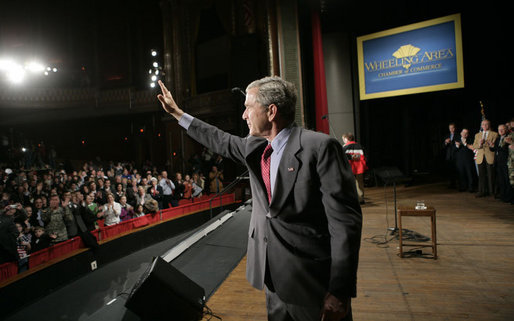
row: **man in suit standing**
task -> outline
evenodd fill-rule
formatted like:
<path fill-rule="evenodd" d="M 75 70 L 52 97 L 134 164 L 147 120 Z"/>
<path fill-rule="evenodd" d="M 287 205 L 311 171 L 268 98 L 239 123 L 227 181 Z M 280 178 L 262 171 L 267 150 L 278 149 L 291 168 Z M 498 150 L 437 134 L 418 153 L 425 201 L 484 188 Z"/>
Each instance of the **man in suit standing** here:
<path fill-rule="evenodd" d="M 478 177 L 479 175 L 478 192 L 477 197 L 484 197 L 494 193 L 493 185 L 494 179 L 494 170 L 493 166 L 494 162 L 494 153 L 490 148 L 494 146 L 495 141 L 498 136 L 496 132 L 490 130 L 490 124 L 489 120 L 483 120 L 481 123 L 481 131 L 475 135 L 473 147 L 477 151 L 476 158 L 476 162 L 478 166 Z"/>
<path fill-rule="evenodd" d="M 449 132 L 444 141 L 443 145 L 445 157 L 447 176 L 450 180 L 449 185 L 450 188 L 454 188 L 456 185 L 457 175 L 457 171 L 455 155 L 456 149 L 455 142 L 460 141 L 460 137 L 456 132 L 456 128 L 454 123 L 450 123 L 448 127 L 449 128 Z"/>
<path fill-rule="evenodd" d="M 507 126 L 503 124 L 498 126 L 498 136 L 491 150 L 495 153 L 495 164 L 496 183 L 497 189 L 496 196 L 505 202 L 511 202 L 513 197 L 513 190 L 509 180 L 508 166 L 509 156 L 509 144 Z"/>
<path fill-rule="evenodd" d="M 475 180 L 476 174 L 475 166 L 474 161 L 474 155 L 472 143 L 469 138 L 469 133 L 468 129 L 464 128 L 460 134 L 460 140 L 455 142 L 456 151 L 455 152 L 455 156 L 456 164 L 459 175 L 459 191 L 463 191 L 468 190 L 469 192 L 473 192 L 473 185 Z"/>
<path fill-rule="evenodd" d="M 249 84 L 246 90 L 245 110 L 242 116 L 249 128 L 249 135 L 244 138 L 228 134 L 185 113 L 177 106 L 171 94 L 160 81 L 162 94 L 158 95 L 165 111 L 175 117 L 191 137 L 224 157 L 243 163 L 249 168 L 252 196 L 252 214 L 249 229 L 247 260 L 247 279 L 257 289 L 266 289 L 266 297 L 269 320 L 287 320 L 302 321 L 323 319 L 328 320 L 352 320 L 350 298 L 356 296 L 356 279 L 362 224 L 362 216 L 357 196 L 354 177 L 339 142 L 327 135 L 303 129 L 294 124 L 296 93 L 294 85 L 277 77 L 266 77 Z"/>

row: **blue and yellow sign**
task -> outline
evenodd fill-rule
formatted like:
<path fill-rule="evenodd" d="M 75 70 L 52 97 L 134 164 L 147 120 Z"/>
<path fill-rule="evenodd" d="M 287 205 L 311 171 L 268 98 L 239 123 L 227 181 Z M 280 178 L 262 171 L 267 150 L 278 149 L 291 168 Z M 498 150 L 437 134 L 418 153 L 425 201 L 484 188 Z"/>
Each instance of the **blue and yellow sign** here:
<path fill-rule="evenodd" d="M 361 100 L 459 88 L 464 87 L 460 14 L 453 15 L 409 25 L 364 36 L 357 38 L 358 61 L 360 92 Z"/>

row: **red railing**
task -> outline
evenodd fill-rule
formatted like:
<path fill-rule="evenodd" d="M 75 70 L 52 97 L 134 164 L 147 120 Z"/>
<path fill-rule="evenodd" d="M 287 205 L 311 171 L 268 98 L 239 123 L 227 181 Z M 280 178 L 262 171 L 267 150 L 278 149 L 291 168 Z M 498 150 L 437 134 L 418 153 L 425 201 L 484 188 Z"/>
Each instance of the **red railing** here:
<path fill-rule="evenodd" d="M 180 200 L 179 206 L 152 213 L 125 221 L 109 226 L 104 226 L 100 223 L 100 228 L 90 232 L 95 236 L 98 241 L 105 241 L 120 235 L 148 225 L 153 225 L 163 221 L 167 221 L 182 216 L 209 209 L 209 197 L 205 196 L 191 200 Z M 29 259 L 29 270 L 51 260 L 56 259 L 82 248 L 86 248 L 80 237 L 75 237 L 64 242 L 59 243 L 45 249 L 30 254 Z M 17 262 L 10 262 L 0 265 L 0 281 L 6 280 L 18 274 L 18 267 Z M 228 194 L 221 197 L 221 205 L 227 205 L 235 202 L 235 194 Z M 219 199 L 214 203 L 215 207 L 219 206 Z"/>

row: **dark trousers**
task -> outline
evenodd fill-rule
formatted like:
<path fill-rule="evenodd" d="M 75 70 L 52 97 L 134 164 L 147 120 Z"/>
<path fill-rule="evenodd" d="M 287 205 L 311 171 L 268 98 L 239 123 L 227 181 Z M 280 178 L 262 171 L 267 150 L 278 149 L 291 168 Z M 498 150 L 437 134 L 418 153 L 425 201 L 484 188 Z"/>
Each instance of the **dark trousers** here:
<path fill-rule="evenodd" d="M 267 307 L 268 321 L 320 321 L 321 304 L 319 305 L 308 306 L 289 304 L 282 301 L 275 292 L 273 292 L 266 287 L 266 303 Z M 350 310 L 346 317 L 339 321 L 353 321 L 351 309 L 350 306 Z"/>
<path fill-rule="evenodd" d="M 498 194 L 502 201 L 507 202 L 512 201 L 514 192 L 509 180 L 508 165 L 504 162 L 498 162 L 495 164 L 496 168 L 496 180 L 498 188 Z"/>
<path fill-rule="evenodd" d="M 455 159 L 451 158 L 453 159 L 447 159 L 446 162 L 446 173 L 447 177 L 449 180 L 449 186 L 452 187 L 456 187 L 457 176 L 457 171 Z"/>
<path fill-rule="evenodd" d="M 482 163 L 478 165 L 479 178 L 478 191 L 479 194 L 487 195 L 491 194 L 491 196 L 494 192 L 493 184 L 494 180 L 494 169 L 492 164 L 488 164 L 484 158 Z"/>
<path fill-rule="evenodd" d="M 459 189 L 461 190 L 465 190 L 472 191 L 476 175 L 476 169 L 474 168 L 475 164 L 472 160 L 468 160 L 470 161 L 461 161 L 456 163 L 459 175 Z"/>
<path fill-rule="evenodd" d="M 170 207 L 170 203 L 173 203 L 173 196 L 171 195 L 162 195 L 162 209 L 166 209 Z"/>

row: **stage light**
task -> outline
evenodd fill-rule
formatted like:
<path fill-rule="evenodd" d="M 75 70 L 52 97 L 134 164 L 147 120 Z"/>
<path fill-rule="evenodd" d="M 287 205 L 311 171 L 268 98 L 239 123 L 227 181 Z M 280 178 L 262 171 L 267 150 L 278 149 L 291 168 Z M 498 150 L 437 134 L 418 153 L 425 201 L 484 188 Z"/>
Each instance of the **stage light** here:
<path fill-rule="evenodd" d="M 23 68 L 19 65 L 14 65 L 13 68 L 8 71 L 7 72 L 7 77 L 12 83 L 19 84 L 24 80 L 25 76 L 25 72 Z"/>
<path fill-rule="evenodd" d="M 40 63 L 35 61 L 31 61 L 33 62 L 29 62 L 26 66 L 26 69 L 30 71 L 31 72 L 36 73 L 40 73 L 44 71 L 45 69 L 45 67 Z"/>
<path fill-rule="evenodd" d="M 152 59 L 152 66 L 153 67 L 148 70 L 149 77 L 150 83 L 149 81 L 150 88 L 155 88 L 156 86 L 157 88 L 156 83 L 160 78 L 160 73 L 161 75 L 160 69 L 161 71 L 162 67 L 160 67 L 160 63 L 154 59 Z M 155 58 L 158 54 L 156 49 L 150 49 L 150 52 L 151 56 Z"/>
<path fill-rule="evenodd" d="M 26 148 L 24 147 L 21 148 L 22 152 L 26 152 Z"/>
<path fill-rule="evenodd" d="M 9 59 L 1 59 L 0 62 L 0 70 L 7 71 L 11 69 L 15 64 L 16 66 L 15 62 Z"/>
<path fill-rule="evenodd" d="M 42 63 L 36 60 L 26 62 L 23 64 L 18 63 L 12 59 L 4 58 L 0 60 L 0 72 L 3 72 L 7 80 L 15 84 L 19 84 L 24 81 L 28 73 L 38 75 L 43 75 L 48 76 L 49 72 L 56 72 L 59 70 L 55 67 L 47 67 Z"/>

